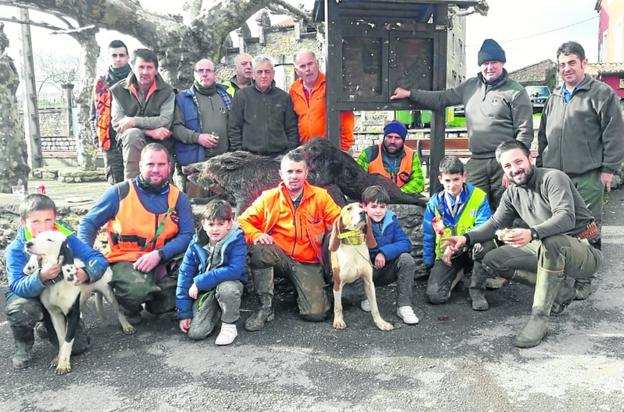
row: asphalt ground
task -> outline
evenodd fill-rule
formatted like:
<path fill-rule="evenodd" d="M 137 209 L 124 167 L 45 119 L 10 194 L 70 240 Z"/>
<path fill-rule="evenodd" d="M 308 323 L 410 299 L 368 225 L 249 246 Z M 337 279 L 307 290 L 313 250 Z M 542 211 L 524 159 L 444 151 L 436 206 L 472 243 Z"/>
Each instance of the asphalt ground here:
<path fill-rule="evenodd" d="M 587 301 L 572 303 L 561 315 L 552 318 L 549 336 L 536 348 L 520 350 L 511 345 L 512 339 L 529 317 L 533 289 L 515 283 L 487 293 L 490 311 L 472 312 L 464 290 L 455 291 L 450 303 L 436 307 L 424 302 L 425 280 L 417 280 L 414 290 L 414 306 L 421 323 L 414 326 L 403 325 L 395 315 L 394 286 L 378 289 L 381 315 L 396 326 L 392 332 L 377 331 L 369 314 L 362 312 L 357 305 L 345 305 L 346 331 L 334 331 L 330 321 L 312 324 L 298 319 L 293 291 L 282 286 L 276 298 L 276 319 L 259 332 L 245 332 L 239 320 L 239 335 L 233 346 L 217 347 L 214 343 L 216 332 L 205 341 L 194 342 L 178 332 L 176 320 L 146 316 L 134 336 L 124 336 L 107 306 L 105 322 L 95 315 L 92 298 L 83 314 L 92 340 L 91 350 L 72 359 L 73 371 L 67 375 L 58 377 L 48 365 L 56 352 L 48 342 L 36 339 L 33 366 L 19 371 L 12 369 L 13 340 L 3 310 L 0 314 L 0 363 L 3 376 L 0 382 L 0 411 L 86 411 L 297 410 L 538 411 L 624 411 L 624 290 L 623 270 L 624 218 L 624 190 L 612 192 L 604 218 L 603 238 L 604 264 L 593 283 L 595 291 Z M 243 321 L 255 306 L 255 300 L 247 296 L 243 301 Z M 2 292 L 0 307 L 5 306 Z"/>

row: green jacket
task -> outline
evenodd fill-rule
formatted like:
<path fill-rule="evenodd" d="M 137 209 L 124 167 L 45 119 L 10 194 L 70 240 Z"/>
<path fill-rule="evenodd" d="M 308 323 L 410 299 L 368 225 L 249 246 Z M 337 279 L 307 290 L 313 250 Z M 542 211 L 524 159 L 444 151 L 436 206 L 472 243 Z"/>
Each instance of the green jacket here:
<path fill-rule="evenodd" d="M 624 156 L 624 124 L 617 96 L 609 86 L 585 74 L 585 79 L 578 85 L 568 103 L 564 103 L 561 88 L 555 90 L 545 105 L 541 120 L 538 136 L 538 152 L 537 165 L 561 170 L 570 175 L 579 175 L 598 169 L 611 173 L 620 169 Z"/>
<path fill-rule="evenodd" d="M 532 106 L 527 92 L 519 83 L 508 78 L 508 73 L 504 69 L 501 80 L 494 85 L 488 85 L 484 82 L 481 73 L 476 77 L 470 78 L 454 88 L 440 91 L 426 91 L 412 88 L 410 99 L 423 108 L 439 110 L 449 106 L 464 104 L 467 128 L 470 144 L 470 149 L 473 158 L 493 158 L 496 147 L 502 142 L 514 140 L 518 140 L 530 148 L 534 136 L 533 131 Z"/>

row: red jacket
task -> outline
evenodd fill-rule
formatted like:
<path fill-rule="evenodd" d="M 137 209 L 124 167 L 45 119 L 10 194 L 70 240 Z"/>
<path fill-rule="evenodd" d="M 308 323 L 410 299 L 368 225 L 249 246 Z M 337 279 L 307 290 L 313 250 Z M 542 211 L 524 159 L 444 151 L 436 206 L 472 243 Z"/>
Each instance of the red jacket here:
<path fill-rule="evenodd" d="M 319 263 L 322 257 L 321 248 L 323 237 L 340 213 L 340 209 L 335 203 L 326 190 L 309 184 L 305 182 L 301 201 L 298 208 L 294 208 L 292 201 L 283 183 L 276 188 L 266 191 L 246 210 L 237 219 L 248 243 L 253 244 L 254 240 L 264 233 L 271 235 L 275 241 L 276 245 L 296 261 L 306 263 Z"/>
<path fill-rule="evenodd" d="M 300 143 L 305 144 L 314 137 L 327 137 L 326 100 L 326 78 L 323 73 L 319 73 L 319 76 L 308 98 L 304 91 L 302 79 L 298 79 L 291 87 L 289 92 L 293 105 L 294 109 L 298 116 L 298 120 Z M 354 137 L 353 132 L 355 121 L 353 112 L 340 112 L 340 144 L 341 150 L 346 151 L 350 149 L 354 142 Z"/>

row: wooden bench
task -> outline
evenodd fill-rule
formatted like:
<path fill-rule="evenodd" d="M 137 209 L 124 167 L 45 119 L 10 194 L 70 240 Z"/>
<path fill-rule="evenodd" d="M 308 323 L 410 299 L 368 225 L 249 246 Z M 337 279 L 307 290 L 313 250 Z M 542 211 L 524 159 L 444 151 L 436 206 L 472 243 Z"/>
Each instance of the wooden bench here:
<path fill-rule="evenodd" d="M 469 149 L 469 137 L 457 137 L 455 138 L 446 138 L 444 147 L 445 155 L 450 156 L 454 156 L 460 158 L 471 158 L 471 153 Z M 428 175 L 429 171 L 431 144 L 431 140 L 427 138 L 422 139 L 410 140 L 405 140 L 405 145 L 416 151 L 420 159 L 421 164 L 425 164 L 426 168 L 425 174 Z"/>

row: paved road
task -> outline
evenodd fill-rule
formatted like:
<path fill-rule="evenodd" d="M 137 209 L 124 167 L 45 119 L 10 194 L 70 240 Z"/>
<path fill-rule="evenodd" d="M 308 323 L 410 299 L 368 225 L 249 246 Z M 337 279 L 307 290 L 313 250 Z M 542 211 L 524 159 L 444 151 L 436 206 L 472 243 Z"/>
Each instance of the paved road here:
<path fill-rule="evenodd" d="M 389 288 L 379 291 L 382 315 L 398 327 L 392 332 L 378 332 L 369 316 L 354 306 L 345 307 L 346 331 L 334 331 L 329 322 L 310 324 L 297 319 L 292 292 L 280 292 L 276 319 L 261 332 L 242 332 L 231 347 L 215 347 L 213 335 L 203 342 L 192 342 L 177 332 L 176 323 L 168 319 L 147 318 L 134 336 L 124 336 L 113 321 L 110 312 L 105 323 L 95 318 L 91 301 L 85 315 L 93 342 L 91 351 L 73 359 L 73 373 L 59 378 L 46 366 L 55 354 L 48 342 L 36 341 L 33 367 L 19 372 L 11 369 L 12 341 L 4 313 L 0 314 L 0 360 L 3 372 L 0 394 L 0 410 L 57 411 L 141 411 L 208 410 L 368 410 L 539 411 L 621 411 L 624 407 L 624 315 L 623 247 L 624 241 L 624 190 L 613 193 L 606 213 L 603 243 L 606 262 L 595 283 L 596 291 L 587 302 L 576 302 L 552 321 L 552 334 L 539 347 L 522 351 L 511 346 L 512 335 L 525 323 L 530 310 L 531 292 L 526 286 L 516 284 L 488 293 L 492 309 L 481 314 L 472 311 L 462 292 L 455 294 L 451 304 L 435 307 L 424 303 L 424 281 L 417 282 L 414 301 L 422 323 L 416 326 L 399 325 L 391 302 L 395 289 Z M 244 319 L 253 305 L 248 298 L 244 303 Z"/>

